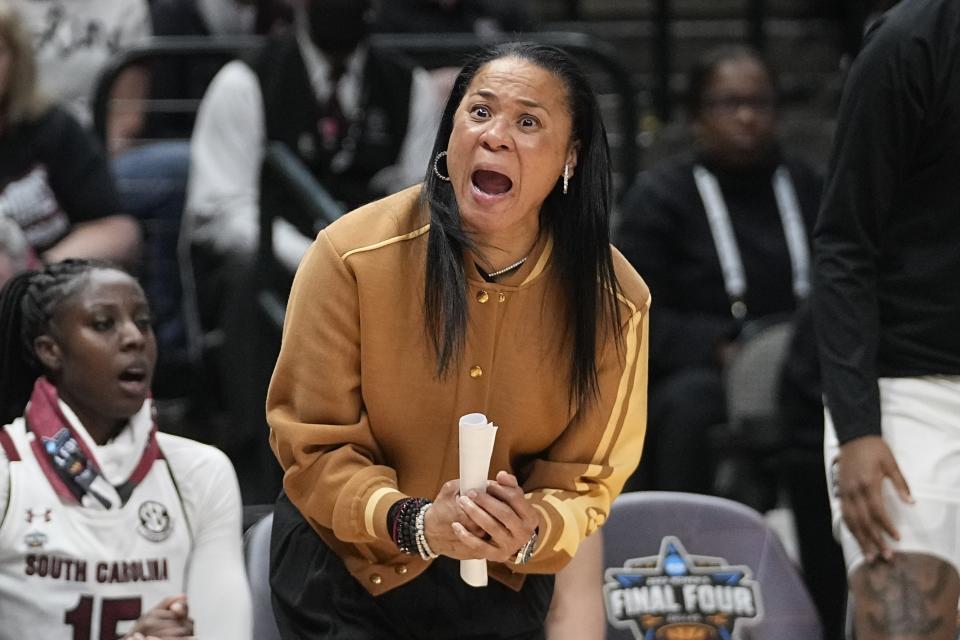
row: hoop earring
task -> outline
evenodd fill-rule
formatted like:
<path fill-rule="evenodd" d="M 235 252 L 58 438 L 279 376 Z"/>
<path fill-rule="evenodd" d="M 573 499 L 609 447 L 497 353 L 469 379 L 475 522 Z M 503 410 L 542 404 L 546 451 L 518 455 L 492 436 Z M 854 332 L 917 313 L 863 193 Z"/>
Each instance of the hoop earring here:
<path fill-rule="evenodd" d="M 565 163 L 563 174 L 563 183 L 562 192 L 565 196 L 568 192 L 569 182 L 569 163 Z"/>
<path fill-rule="evenodd" d="M 449 176 L 444 176 L 439 170 L 439 163 L 441 159 L 447 155 L 447 151 L 440 151 L 436 156 L 433 165 L 433 171 L 437 178 L 445 182 L 450 182 L 451 180 Z"/>

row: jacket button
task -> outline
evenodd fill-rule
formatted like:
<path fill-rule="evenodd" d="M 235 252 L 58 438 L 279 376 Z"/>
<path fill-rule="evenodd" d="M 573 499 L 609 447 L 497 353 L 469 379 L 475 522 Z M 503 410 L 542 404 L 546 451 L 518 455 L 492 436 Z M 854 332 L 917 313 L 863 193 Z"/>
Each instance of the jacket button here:
<path fill-rule="evenodd" d="M 469 371 L 469 375 L 473 378 L 478 378 L 482 376 L 483 372 L 482 368 L 478 365 L 474 365 Z"/>
<path fill-rule="evenodd" d="M 498 300 L 501 304 L 502 303 L 506 301 L 507 297 L 506 293 L 502 292 L 501 291 L 498 295 Z"/>
<path fill-rule="evenodd" d="M 489 295 L 487 291 L 481 290 L 476 294 L 476 298 L 478 302 L 482 304 L 486 303 L 489 299 Z"/>
<path fill-rule="evenodd" d="M 382 581 L 382 577 L 378 574 L 372 574 L 369 578 L 370 582 L 376 585 L 380 585 Z"/>
<path fill-rule="evenodd" d="M 408 571 L 407 566 L 405 565 L 399 565 L 395 567 L 395 572 L 399 575 L 405 575 Z"/>

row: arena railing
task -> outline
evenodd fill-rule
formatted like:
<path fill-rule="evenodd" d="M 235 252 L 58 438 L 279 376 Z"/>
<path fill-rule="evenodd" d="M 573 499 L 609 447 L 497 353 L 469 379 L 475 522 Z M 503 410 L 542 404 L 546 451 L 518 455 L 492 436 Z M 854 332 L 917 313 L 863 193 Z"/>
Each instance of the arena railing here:
<path fill-rule="evenodd" d="M 108 116 L 110 111 L 110 93 L 120 73 L 132 65 L 149 65 L 153 63 L 174 60 L 204 60 L 226 62 L 242 56 L 252 55 L 261 48 L 265 38 L 258 36 L 209 37 L 203 36 L 155 36 L 138 45 L 122 51 L 113 56 L 100 72 L 94 91 L 92 109 L 94 130 L 101 141 L 106 141 Z M 194 114 L 199 105 L 200 97 L 169 96 L 162 98 L 150 98 L 145 101 L 147 112 L 182 113 Z"/>
<path fill-rule="evenodd" d="M 279 218 L 285 219 L 307 237 L 313 237 L 323 228 L 344 213 L 343 208 L 327 190 L 309 171 L 303 163 L 283 142 L 270 142 L 267 148 L 261 172 L 260 223 L 260 234 L 258 247 L 257 302 L 266 319 L 278 331 L 282 329 L 284 314 L 291 275 L 288 269 L 277 260 L 273 250 L 273 222 Z"/>
<path fill-rule="evenodd" d="M 635 89 L 629 73 L 617 59 L 617 53 L 610 44 L 586 34 L 569 32 L 532 32 L 521 37 L 562 48 L 593 69 L 599 70 L 601 74 L 590 74 L 597 84 L 596 89 L 601 95 L 613 97 L 611 109 L 604 110 L 612 152 L 615 176 L 615 197 L 619 198 L 639 168 L 639 148 L 637 144 L 638 112 Z M 199 59 L 227 61 L 242 56 L 253 56 L 265 40 L 259 36 L 219 38 L 191 36 L 176 37 L 165 36 L 152 38 L 113 57 L 101 72 L 94 94 L 93 111 L 94 129 L 101 140 L 106 141 L 108 116 L 110 109 L 110 92 L 119 74 L 128 66 L 172 59 Z M 465 33 L 433 34 L 394 34 L 378 33 L 370 36 L 370 46 L 400 51 L 428 69 L 459 65 L 465 57 L 487 45 L 512 39 L 505 37 L 491 39 Z M 169 112 L 194 113 L 199 105 L 199 98 L 165 97 L 146 100 L 147 112 Z"/>

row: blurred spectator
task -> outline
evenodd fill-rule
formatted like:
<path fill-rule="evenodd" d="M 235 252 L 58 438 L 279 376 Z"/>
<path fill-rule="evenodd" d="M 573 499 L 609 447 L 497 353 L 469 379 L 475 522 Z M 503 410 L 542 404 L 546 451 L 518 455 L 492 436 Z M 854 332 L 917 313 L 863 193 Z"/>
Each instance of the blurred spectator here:
<path fill-rule="evenodd" d="M 751 324 L 790 314 L 809 291 L 809 234 L 817 209 L 822 180 L 812 166 L 786 155 L 778 143 L 775 87 L 770 71 L 754 51 L 741 47 L 727 47 L 709 52 L 690 73 L 689 108 L 696 150 L 670 163 L 642 173 L 625 198 L 614 242 L 648 281 L 658 309 L 651 317 L 651 385 L 647 445 L 632 487 L 712 493 L 714 464 L 707 441 L 708 427 L 725 421 L 726 411 L 721 375 Z"/>
<path fill-rule="evenodd" d="M 426 33 L 469 32 L 484 36 L 506 33 L 530 31 L 534 29 L 535 23 L 527 0 L 385 0 L 379 5 L 375 29 L 382 32 L 411 32 Z"/>
<path fill-rule="evenodd" d="M 0 215 L 0 288 L 13 276 L 29 268 L 30 252 L 26 239 L 18 225 L 11 219 Z"/>
<path fill-rule="evenodd" d="M 170 228 L 166 223 L 172 216 L 163 206 L 175 211 L 175 224 L 179 217 L 185 189 L 187 152 L 176 158 L 176 149 L 137 149 L 136 140 L 145 133 L 146 114 L 144 101 L 150 90 L 149 68 L 145 65 L 129 65 L 114 79 L 109 96 L 104 145 L 108 152 L 116 190 L 110 187 L 111 210 L 122 210 L 137 220 L 143 235 L 143 262 L 138 270 L 157 317 L 157 335 L 164 358 L 183 350 L 182 327 L 173 322 L 179 307 L 176 301 L 180 294 L 172 277 L 158 277 L 156 265 L 175 261 L 171 243 L 157 243 L 158 232 Z M 152 32 L 148 0 L 17 0 L 27 29 L 31 33 L 36 51 L 38 81 L 45 93 L 64 105 L 85 128 L 92 129 L 94 95 L 102 73 L 113 57 L 130 48 L 147 42 Z"/>
<path fill-rule="evenodd" d="M 120 209 L 102 150 L 92 136 L 62 107 L 50 104 L 41 98 L 36 86 L 36 66 L 29 37 L 16 11 L 6 2 L 0 2 L 0 217 L 8 217 L 19 225 L 32 249 L 46 262 L 58 261 L 68 257 L 95 257 L 132 265 L 138 253 L 140 236 L 138 224 L 129 216 L 117 214 Z"/>
<path fill-rule="evenodd" d="M 294 30 L 271 39 L 255 63 L 231 62 L 216 75 L 202 102 L 192 137 L 192 162 L 187 207 L 195 245 L 215 255 L 250 254 L 255 250 L 258 237 L 259 174 L 265 140 L 284 142 L 347 210 L 421 179 L 441 105 L 429 72 L 416 68 L 400 54 L 373 50 L 366 46 L 368 2 L 341 0 L 307 0 L 297 11 Z M 277 255 L 293 270 L 310 240 L 287 229 L 274 238 Z M 417 159 L 403 165 L 416 168 L 385 179 L 377 174 L 405 158 L 404 153 Z"/>
<path fill-rule="evenodd" d="M 260 170 L 267 140 L 283 142 L 347 210 L 397 189 L 420 181 L 426 168 L 442 104 L 431 74 L 415 66 L 399 54 L 366 47 L 370 3 L 353 0 L 313 0 L 297 6 L 294 29 L 271 37 L 254 63 L 230 62 L 216 75 L 201 103 L 191 141 L 191 162 L 185 219 L 193 240 L 193 261 L 204 328 L 224 330 L 226 343 L 219 351 L 220 387 L 230 426 L 221 446 L 233 456 L 247 502 L 258 492 L 262 502 L 272 500 L 276 495 L 264 495 L 264 473 L 257 471 L 259 463 L 274 473 L 278 469 L 263 439 L 265 425 L 263 407 L 274 352 L 264 373 L 258 346 L 265 339 L 249 306 L 259 232 Z M 286 221 L 277 221 L 273 229 L 274 253 L 292 273 L 311 240 Z M 242 459 L 260 453 L 259 460 Z"/>
<path fill-rule="evenodd" d="M 657 312 L 651 315 L 651 382 L 647 445 L 631 488 L 721 493 L 763 510 L 773 507 L 781 479 L 794 513 L 805 579 L 830 640 L 842 638 L 845 586 L 839 549 L 832 537 L 822 465 L 822 411 L 819 406 L 819 380 L 809 314 L 801 314 L 781 384 L 781 404 L 788 435 L 778 477 L 764 475 L 752 458 L 734 472 L 735 486 L 715 484 L 715 464 L 708 442 L 708 428 L 727 419 L 722 373 L 742 342 L 761 324 L 794 317 L 809 293 L 809 240 L 819 203 L 823 179 L 812 166 L 785 153 L 778 142 L 775 88 L 771 73 L 756 53 L 742 47 L 725 47 L 708 53 L 690 73 L 689 111 L 696 147 L 693 153 L 642 174 L 626 197 L 614 241 L 649 283 Z"/>
<path fill-rule="evenodd" d="M 167 112 L 158 110 L 150 112 L 139 135 L 145 141 L 132 146 L 114 159 L 113 168 L 123 208 L 137 218 L 144 228 L 144 257 L 141 281 L 154 311 L 155 331 L 160 349 L 155 394 L 183 396 L 191 383 L 183 368 L 192 366 L 183 309 L 177 246 L 189 172 L 189 138 L 195 114 L 187 112 Z M 291 10 L 284 0 L 152 0 L 150 7 L 154 36 L 249 36 L 257 29 L 268 29 L 291 20 Z M 222 57 L 171 57 L 152 59 L 149 64 L 151 100 L 173 99 L 200 100 L 210 81 L 223 64 Z"/>
<path fill-rule="evenodd" d="M 148 0 L 17 0 L 25 22 L 33 38 L 39 72 L 38 77 L 43 91 L 68 107 L 84 126 L 90 126 L 92 119 L 92 98 L 100 73 L 111 57 L 132 46 L 144 42 L 151 34 Z M 131 66 L 116 81 L 111 96 L 116 105 L 107 124 L 107 148 L 112 154 L 124 149 L 143 127 L 143 101 L 149 89 L 149 76 L 145 67 Z"/>

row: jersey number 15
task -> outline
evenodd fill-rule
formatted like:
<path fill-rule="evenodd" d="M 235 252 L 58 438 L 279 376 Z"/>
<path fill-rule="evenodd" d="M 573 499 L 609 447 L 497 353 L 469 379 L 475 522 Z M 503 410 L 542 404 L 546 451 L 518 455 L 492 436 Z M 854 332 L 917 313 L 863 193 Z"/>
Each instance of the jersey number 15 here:
<path fill-rule="evenodd" d="M 116 628 L 117 624 L 122 621 L 135 621 L 141 616 L 141 598 L 103 598 L 100 603 L 100 634 L 98 639 L 91 638 L 91 634 L 95 600 L 94 596 L 87 595 L 81 597 L 79 602 L 75 608 L 66 612 L 64 618 L 64 622 L 73 628 L 73 640 L 117 640 L 120 636 Z"/>

